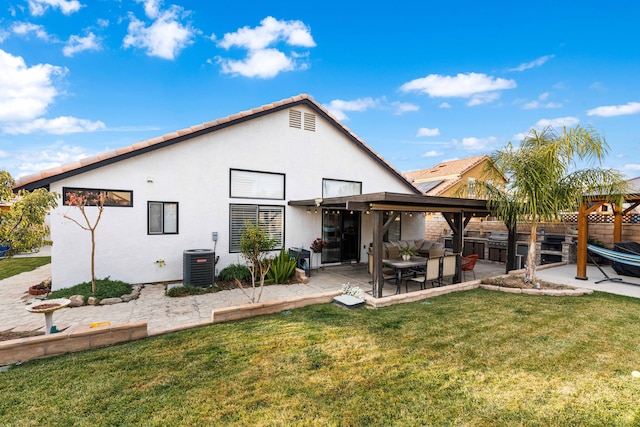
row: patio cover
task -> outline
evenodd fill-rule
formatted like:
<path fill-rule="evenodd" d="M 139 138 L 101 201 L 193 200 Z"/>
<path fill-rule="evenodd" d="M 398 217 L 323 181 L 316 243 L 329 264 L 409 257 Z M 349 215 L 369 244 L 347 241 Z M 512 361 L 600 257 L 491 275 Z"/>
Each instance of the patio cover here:
<path fill-rule="evenodd" d="M 578 234 L 576 259 L 577 269 L 575 279 L 588 280 L 586 273 L 587 269 L 588 216 L 599 208 L 603 204 L 609 202 L 610 198 L 605 195 L 595 196 L 587 196 L 585 195 L 578 211 Z M 621 206 L 612 203 L 614 224 L 613 235 L 613 244 L 622 242 L 622 217 L 626 214 L 640 205 L 640 177 L 629 180 L 629 194 L 625 195 L 624 201 L 631 205 L 625 209 Z"/>
<path fill-rule="evenodd" d="M 378 298 L 382 296 L 383 275 L 382 270 L 382 240 L 385 233 L 399 214 L 403 212 L 438 212 L 442 214 L 453 231 L 453 252 L 459 255 L 462 251 L 464 228 L 473 216 L 484 217 L 490 214 L 485 200 L 468 199 L 384 192 L 348 196 L 289 201 L 289 206 L 314 207 L 322 207 L 370 212 L 372 216 L 373 238 L 373 266 L 372 270 L 373 296 Z M 456 273 L 454 277 L 454 282 L 459 283 L 461 278 L 460 257 L 458 257 L 456 264 Z M 383 221 L 385 211 L 391 213 L 387 221 Z"/>

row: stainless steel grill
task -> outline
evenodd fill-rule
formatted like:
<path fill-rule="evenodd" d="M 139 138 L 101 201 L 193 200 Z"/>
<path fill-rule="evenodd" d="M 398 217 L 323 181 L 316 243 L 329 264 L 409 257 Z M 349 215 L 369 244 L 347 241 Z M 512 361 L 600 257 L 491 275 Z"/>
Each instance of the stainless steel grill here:
<path fill-rule="evenodd" d="M 489 260 L 494 261 L 502 262 L 506 262 L 507 258 L 508 232 L 498 231 L 494 231 L 490 233 L 487 241 Z"/>
<path fill-rule="evenodd" d="M 508 239 L 508 232 L 496 231 L 491 232 L 487 240 L 488 247 L 507 247 Z"/>
<path fill-rule="evenodd" d="M 565 240 L 565 236 L 563 235 L 549 234 L 545 234 L 543 241 L 541 243 L 541 250 L 557 251 L 562 252 L 562 244 Z"/>

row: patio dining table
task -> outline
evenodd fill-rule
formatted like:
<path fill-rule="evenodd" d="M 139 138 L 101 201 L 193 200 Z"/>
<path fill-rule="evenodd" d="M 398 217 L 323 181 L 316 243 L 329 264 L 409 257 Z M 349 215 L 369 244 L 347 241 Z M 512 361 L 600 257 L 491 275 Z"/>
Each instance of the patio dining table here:
<path fill-rule="evenodd" d="M 416 268 L 425 266 L 428 258 L 416 256 L 412 256 L 409 260 L 405 261 L 405 260 L 401 258 L 385 259 L 382 260 L 383 265 L 389 267 L 396 269 L 396 286 L 397 284 L 396 294 L 399 294 L 401 290 L 401 282 L 403 274 L 408 270 Z"/>

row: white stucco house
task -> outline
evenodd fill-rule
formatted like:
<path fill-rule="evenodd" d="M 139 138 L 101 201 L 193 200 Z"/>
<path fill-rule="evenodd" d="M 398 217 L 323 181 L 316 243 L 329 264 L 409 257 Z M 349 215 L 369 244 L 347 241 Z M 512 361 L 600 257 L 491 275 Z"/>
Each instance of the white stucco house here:
<path fill-rule="evenodd" d="M 421 193 L 395 169 L 307 94 L 290 98 L 155 138 L 18 179 L 16 189 L 45 187 L 62 195 L 61 203 L 50 215 L 52 247 L 52 277 L 54 290 L 90 280 L 90 235 L 63 215 L 81 220 L 79 209 L 64 204 L 77 191 L 106 192 L 108 197 L 100 223 L 96 230 L 96 276 L 136 283 L 179 280 L 183 279 L 183 252 L 190 249 L 214 249 L 219 259 L 217 271 L 232 263 L 243 262 L 238 249 L 240 231 L 245 221 L 262 220 L 284 248 L 299 247 L 308 249 L 314 239 L 321 237 L 333 244 L 322 253 L 322 263 L 367 262 L 367 249 L 372 239 L 372 216 L 363 210 L 324 206 L 322 200 L 338 197 L 381 192 L 416 195 Z M 402 218 L 402 236 L 424 236 L 424 219 L 417 216 Z M 291 201 L 318 200 L 317 206 L 302 206 Z M 97 207 L 86 207 L 87 214 L 93 219 L 97 213 Z"/>

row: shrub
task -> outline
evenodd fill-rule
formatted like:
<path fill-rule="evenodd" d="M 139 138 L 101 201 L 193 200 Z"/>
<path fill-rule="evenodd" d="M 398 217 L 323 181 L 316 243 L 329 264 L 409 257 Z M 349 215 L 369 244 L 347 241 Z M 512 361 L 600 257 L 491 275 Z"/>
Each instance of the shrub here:
<path fill-rule="evenodd" d="M 218 279 L 225 282 L 230 282 L 236 280 L 245 281 L 249 281 L 251 277 L 251 274 L 248 268 L 243 264 L 231 264 L 221 270 L 218 276 Z"/>
<path fill-rule="evenodd" d="M 279 254 L 271 261 L 271 265 L 267 275 L 267 282 L 274 283 L 284 283 L 294 274 L 296 265 L 296 259 L 292 257 L 282 248 Z"/>
<path fill-rule="evenodd" d="M 170 297 L 182 297 L 192 295 L 200 295 L 212 292 L 218 289 L 215 286 L 206 288 L 188 285 L 186 286 L 180 286 L 174 287 L 166 291 L 166 295 Z"/>
<path fill-rule="evenodd" d="M 86 303 L 88 297 L 93 296 L 100 300 L 107 298 L 118 297 L 131 293 L 131 284 L 116 280 L 112 280 L 108 277 L 96 280 L 96 292 L 92 293 L 92 282 L 87 282 L 81 283 L 72 287 L 60 289 L 52 292 L 49 294 L 48 299 L 63 298 L 68 298 L 74 295 L 83 295 Z"/>

